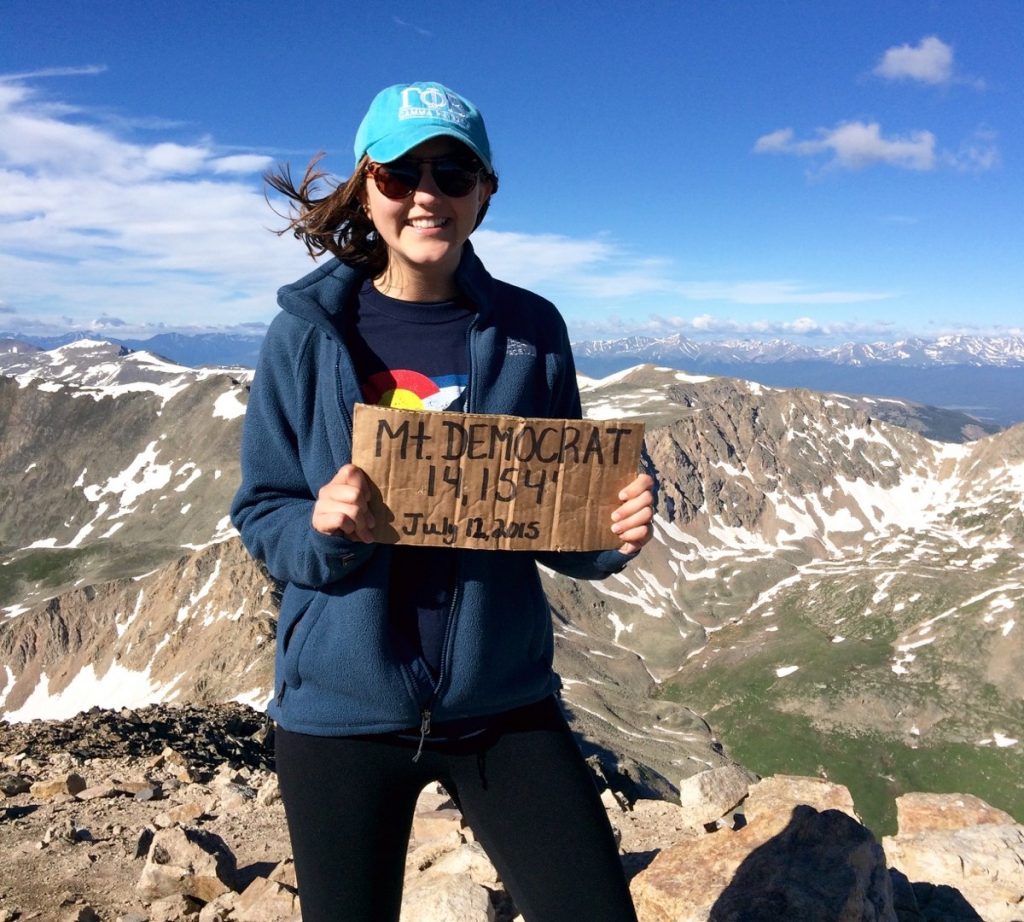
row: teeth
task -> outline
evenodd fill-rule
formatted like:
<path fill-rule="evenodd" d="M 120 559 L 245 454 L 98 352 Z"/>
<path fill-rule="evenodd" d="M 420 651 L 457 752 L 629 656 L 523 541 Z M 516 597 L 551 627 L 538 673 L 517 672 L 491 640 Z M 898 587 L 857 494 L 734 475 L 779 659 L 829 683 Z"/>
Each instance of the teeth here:
<path fill-rule="evenodd" d="M 443 226 L 447 223 L 447 219 L 438 217 L 431 218 L 416 218 L 410 220 L 410 224 L 415 228 L 430 228 Z"/>

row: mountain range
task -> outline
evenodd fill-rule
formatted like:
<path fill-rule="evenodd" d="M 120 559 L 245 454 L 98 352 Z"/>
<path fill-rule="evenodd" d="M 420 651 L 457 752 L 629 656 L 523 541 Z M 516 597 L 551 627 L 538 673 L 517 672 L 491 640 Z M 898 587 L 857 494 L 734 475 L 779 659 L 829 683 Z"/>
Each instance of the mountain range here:
<path fill-rule="evenodd" d="M 636 786 L 666 792 L 696 769 L 725 762 L 724 750 L 757 773 L 821 774 L 850 786 L 867 821 L 880 832 L 893 829 L 892 798 L 905 790 L 967 790 L 1019 817 L 1024 811 L 1019 765 L 1024 728 L 1024 563 L 1024 425 L 986 434 L 964 415 L 903 402 L 790 389 L 645 365 L 599 379 L 580 379 L 586 413 L 593 418 L 638 418 L 646 421 L 646 465 L 657 481 L 655 539 L 624 573 L 595 584 L 544 574 L 556 627 L 556 661 L 575 728 L 592 756 Z M 0 354 L 0 709 L 9 720 L 65 716 L 92 705 L 135 706 L 151 701 L 265 701 L 270 689 L 277 588 L 245 554 L 225 515 L 238 476 L 237 447 L 250 373 L 247 369 L 191 369 L 109 343 L 84 341 L 49 350 Z"/>
<path fill-rule="evenodd" d="M 573 344 L 579 370 L 590 377 L 601 377 L 639 364 L 653 363 L 705 374 L 731 376 L 779 387 L 798 387 L 909 400 L 966 412 L 992 427 L 1005 427 L 1024 420 L 1024 335 L 993 337 L 950 335 L 928 339 L 917 337 L 891 342 L 849 342 L 832 346 L 808 346 L 781 340 L 738 339 L 711 341 L 697 340 L 677 334 L 661 337 L 635 336 L 611 340 L 579 341 Z M 188 334 L 163 333 L 144 339 L 106 339 L 134 350 L 149 351 L 190 367 L 213 365 L 254 367 L 264 332 L 260 330 Z M 77 340 L 97 338 L 95 333 L 71 332 L 56 336 L 29 336 L 14 332 L 0 332 L 0 352 L 27 346 L 48 350 Z"/>

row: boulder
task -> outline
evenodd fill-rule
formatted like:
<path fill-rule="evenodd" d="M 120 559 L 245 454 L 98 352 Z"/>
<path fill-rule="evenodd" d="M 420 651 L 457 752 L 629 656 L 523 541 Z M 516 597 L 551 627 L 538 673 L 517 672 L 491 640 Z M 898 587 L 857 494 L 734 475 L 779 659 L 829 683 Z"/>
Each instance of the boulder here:
<path fill-rule="evenodd" d="M 1007 813 L 988 804 L 980 798 L 969 794 L 909 793 L 896 798 L 898 834 L 902 836 L 932 831 L 951 830 L 986 824 L 1013 825 L 1017 821 Z"/>
<path fill-rule="evenodd" d="M 453 851 L 444 854 L 423 873 L 427 876 L 467 874 L 476 883 L 494 889 L 500 887 L 500 880 L 497 872 L 480 843 L 472 842 L 463 844 Z"/>
<path fill-rule="evenodd" d="M 279 783 L 276 775 L 272 775 L 262 782 L 258 790 L 256 796 L 257 803 L 262 806 L 269 806 L 281 802 L 281 797 Z"/>
<path fill-rule="evenodd" d="M 801 804 L 813 807 L 818 811 L 837 810 L 860 822 L 860 817 L 856 814 L 852 796 L 846 787 L 813 777 L 785 775 L 776 775 L 764 779 L 750 787 L 748 797 L 737 812 L 742 814 L 747 824 L 770 824 L 780 831 L 789 820 L 794 805 Z"/>
<path fill-rule="evenodd" d="M 297 881 L 293 859 L 289 857 L 279 863 L 268 876 L 269 880 L 274 881 L 292 889 L 297 891 Z"/>
<path fill-rule="evenodd" d="M 258 876 L 234 901 L 232 916 L 236 922 L 301 922 L 301 916 L 298 896 L 294 890 L 278 882 Z"/>
<path fill-rule="evenodd" d="M 181 895 L 175 895 L 155 900 L 149 905 L 148 922 L 192 922 L 196 920 L 201 907 L 199 902 L 193 898 Z"/>
<path fill-rule="evenodd" d="M 104 798 L 110 798 L 123 795 L 127 793 L 111 781 L 107 781 L 100 784 L 88 787 L 80 791 L 75 795 L 78 800 L 82 801 L 86 801 Z"/>
<path fill-rule="evenodd" d="M 228 892 L 217 897 L 204 905 L 198 914 L 198 922 L 232 922 L 232 913 L 235 900 L 239 894 L 232 892 Z M 144 918 L 141 922 L 147 922 Z"/>
<path fill-rule="evenodd" d="M 413 821 L 413 837 L 418 842 L 423 842 L 433 839 L 445 838 L 452 830 L 461 834 L 465 825 L 461 812 L 456 809 L 437 809 L 430 811 L 415 814 Z"/>
<path fill-rule="evenodd" d="M 32 783 L 29 789 L 32 795 L 44 798 L 51 798 L 63 795 L 76 795 L 87 788 L 86 780 L 76 773 L 72 772 L 53 779 L 49 779 Z"/>
<path fill-rule="evenodd" d="M 698 829 L 715 822 L 731 811 L 747 796 L 749 785 L 749 774 L 735 765 L 723 765 L 682 779 L 679 786 L 680 805 L 687 823 L 692 827 Z"/>
<path fill-rule="evenodd" d="M 207 812 L 201 803 L 190 801 L 177 806 L 154 816 L 153 824 L 160 828 L 166 828 L 181 824 L 188 824 L 198 819 Z"/>
<path fill-rule="evenodd" d="M 4 797 L 13 797 L 30 791 L 31 785 L 30 781 L 26 778 L 18 774 L 5 773 L 0 775 L 0 800 Z"/>
<path fill-rule="evenodd" d="M 170 897 L 185 896 L 207 902 L 232 889 L 234 884 L 235 870 L 234 856 L 220 837 L 196 829 L 176 827 L 155 832 L 150 844 L 146 862 L 135 889 L 143 900 L 155 900 Z"/>
<path fill-rule="evenodd" d="M 456 850 L 465 842 L 458 830 L 449 830 L 445 835 L 416 845 L 408 851 L 406 862 L 406 879 L 408 880 L 431 866 L 448 853 Z"/>
<path fill-rule="evenodd" d="M 1024 826 L 1017 824 L 999 824 L 985 823 L 961 829 L 946 830 L 938 829 L 906 834 L 883 838 L 883 846 L 889 863 L 905 875 L 912 884 L 919 906 L 943 904 L 956 905 L 964 918 L 970 918 L 966 911 L 971 910 L 987 922 L 1019 922 L 1024 916 Z M 956 918 L 947 910 L 943 918 Z"/>
<path fill-rule="evenodd" d="M 760 783 L 751 789 L 752 808 L 746 815 L 747 824 L 735 830 L 725 829 L 666 848 L 632 880 L 631 887 L 640 922 L 765 922 L 790 919 L 805 922 L 898 922 L 893 905 L 892 887 L 883 852 L 873 835 L 852 816 L 852 800 L 845 788 L 812 779 L 783 779 L 777 784 Z M 808 791 L 819 802 L 848 805 L 850 811 L 835 809 L 819 810 L 789 798 Z"/>
<path fill-rule="evenodd" d="M 467 873 L 424 878 L 407 889 L 403 895 L 401 915 L 402 922 L 495 922 L 495 913 L 487 889 L 475 883 Z"/>

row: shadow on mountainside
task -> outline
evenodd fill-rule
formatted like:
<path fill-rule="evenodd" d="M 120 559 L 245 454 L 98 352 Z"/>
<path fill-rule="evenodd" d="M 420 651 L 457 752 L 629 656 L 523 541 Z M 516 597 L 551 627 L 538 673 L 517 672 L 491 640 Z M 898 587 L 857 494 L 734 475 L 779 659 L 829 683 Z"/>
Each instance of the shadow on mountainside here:
<path fill-rule="evenodd" d="M 710 911 L 709 922 L 776 922 L 783 919 L 799 919 L 803 922 L 831 922 L 843 918 L 859 918 L 862 906 L 864 918 L 893 919 L 893 883 L 881 847 L 869 830 L 838 809 L 819 812 L 809 806 L 796 806 L 785 829 L 746 856 L 728 886 L 722 892 Z M 913 884 L 911 895 L 903 879 L 895 905 L 901 922 L 984 922 L 955 888 Z"/>

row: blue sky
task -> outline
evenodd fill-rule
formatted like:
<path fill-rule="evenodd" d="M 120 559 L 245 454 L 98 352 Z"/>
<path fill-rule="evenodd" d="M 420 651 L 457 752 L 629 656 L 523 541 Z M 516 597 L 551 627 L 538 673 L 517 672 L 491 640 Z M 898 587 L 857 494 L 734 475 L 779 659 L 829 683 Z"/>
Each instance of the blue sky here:
<path fill-rule="evenodd" d="M 1024 332 L 1024 10 L 1018 0 L 926 2 L 664 2 L 375 3 L 4 0 L 0 11 L 0 329 L 32 331 L 94 328 L 114 335 L 264 324 L 276 311 L 274 291 L 312 265 L 299 242 L 267 231 L 280 225 L 263 200 L 260 173 L 274 162 L 289 161 L 297 172 L 318 149 L 339 178 L 352 169 L 351 139 L 370 99 L 383 85 L 438 79 L 477 102 L 488 124 L 502 186 L 474 240 L 492 273 L 550 296 L 564 312 L 574 339 L 633 334 L 872 341 L 962 332 L 1002 336 Z"/>

